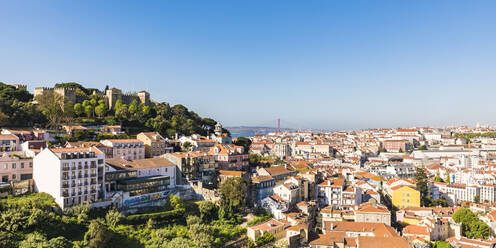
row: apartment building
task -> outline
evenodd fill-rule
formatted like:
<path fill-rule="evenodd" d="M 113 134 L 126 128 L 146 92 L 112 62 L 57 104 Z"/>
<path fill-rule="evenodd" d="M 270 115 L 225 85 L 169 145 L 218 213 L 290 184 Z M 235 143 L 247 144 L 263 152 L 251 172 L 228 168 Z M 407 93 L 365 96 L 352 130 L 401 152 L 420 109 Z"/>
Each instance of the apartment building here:
<path fill-rule="evenodd" d="M 55 202 L 62 208 L 66 208 L 79 204 L 96 202 L 100 197 L 100 190 L 103 183 L 105 154 L 93 146 L 88 148 L 48 148 L 44 149 L 37 155 L 33 158 L 33 176 L 36 192 L 44 192 L 49 194 L 55 198 Z"/>
<path fill-rule="evenodd" d="M 4 152 L 16 151 L 20 150 L 20 143 L 19 139 L 16 135 L 10 134 L 1 134 L 0 137 L 0 152 L 6 151 Z"/>
<path fill-rule="evenodd" d="M 391 212 L 384 206 L 379 204 L 373 203 L 365 203 L 361 205 L 355 210 L 355 222 L 379 223 L 383 223 L 389 226 L 391 225 Z"/>
<path fill-rule="evenodd" d="M 412 187 L 410 186 L 399 185 L 392 188 L 391 187 L 392 197 L 392 202 L 393 206 L 402 209 L 402 208 L 413 207 L 420 207 L 420 192 Z"/>
<path fill-rule="evenodd" d="M 288 145 L 290 144 L 282 143 L 275 143 L 272 149 L 270 150 L 272 155 L 273 155 L 280 158 L 285 158 L 289 156 L 291 156 L 291 147 Z"/>
<path fill-rule="evenodd" d="M 346 186 L 346 183 L 344 179 L 339 178 L 337 179 L 327 179 L 322 183 L 318 185 L 318 194 L 319 202 L 320 206 L 324 206 L 331 205 L 337 208 L 348 209 L 352 209 L 354 205 L 358 205 L 361 204 L 362 195 L 361 188 L 358 187 Z"/>
<path fill-rule="evenodd" d="M 469 186 L 465 184 L 456 183 L 450 184 L 436 183 L 434 187 L 438 187 L 439 195 L 443 197 L 443 198 L 447 200 L 448 204 L 452 205 L 466 201 L 474 202 L 477 195 L 480 197 L 481 188 L 473 185 Z M 486 194 L 490 190 L 487 186 L 484 189 Z M 485 198 L 491 198 L 485 194 Z"/>
<path fill-rule="evenodd" d="M 122 158 L 128 160 L 145 159 L 145 152 L 144 143 L 137 139 L 108 139 L 100 141 L 104 145 L 112 148 L 113 158 Z"/>
<path fill-rule="evenodd" d="M 251 178 L 253 196 L 252 199 L 254 199 L 255 203 L 259 203 L 261 200 L 273 194 L 273 190 L 275 186 L 275 180 L 270 176 L 263 176 L 259 175 L 261 176 L 256 176 Z"/>
<path fill-rule="evenodd" d="M 0 157 L 0 174 L 1 182 L 8 182 L 15 181 L 32 179 L 33 169 L 33 161 L 32 157 L 27 157 L 25 153 L 21 152 L 4 152 Z"/>
<path fill-rule="evenodd" d="M 157 156 L 159 156 L 166 153 L 172 153 L 173 151 L 173 147 L 169 145 L 166 139 L 158 133 L 156 132 L 142 132 L 137 135 L 137 139 L 143 142 L 145 147 L 145 157 L 150 158 Z"/>
<path fill-rule="evenodd" d="M 393 152 L 406 151 L 407 147 L 407 140 L 384 140 L 383 143 L 383 148 L 388 152 Z"/>
<path fill-rule="evenodd" d="M 170 160 L 172 163 L 176 165 L 178 169 L 176 170 L 177 176 L 178 184 L 186 184 L 190 180 L 194 179 L 198 179 L 205 183 L 209 183 L 215 178 L 218 167 L 215 161 L 214 157 L 204 153 L 198 152 L 176 152 L 174 153 L 169 153 L 162 155 L 164 157 Z"/>
<path fill-rule="evenodd" d="M 219 168 L 226 170 L 241 170 L 249 166 L 249 154 L 245 152 L 243 147 L 235 145 L 227 144 L 217 144 L 209 149 L 208 155 L 214 156 L 215 160 L 218 164 Z"/>

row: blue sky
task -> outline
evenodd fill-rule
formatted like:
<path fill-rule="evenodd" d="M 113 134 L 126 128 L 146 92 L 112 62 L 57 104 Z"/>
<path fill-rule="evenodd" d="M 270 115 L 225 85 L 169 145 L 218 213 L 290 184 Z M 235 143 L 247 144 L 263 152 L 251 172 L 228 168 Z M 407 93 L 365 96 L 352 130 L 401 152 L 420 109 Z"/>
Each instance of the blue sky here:
<path fill-rule="evenodd" d="M 357 128 L 463 124 L 496 124 L 496 1 L 111 1 L 5 1 L 0 1 L 0 81 L 8 83 L 26 83 L 30 88 L 75 80 L 88 87 L 104 88 L 106 84 L 131 91 L 147 90 L 155 100 L 183 104 L 201 115 L 214 118 L 226 125 L 267 125 L 279 118 L 286 124 L 302 128 L 353 129 Z"/>

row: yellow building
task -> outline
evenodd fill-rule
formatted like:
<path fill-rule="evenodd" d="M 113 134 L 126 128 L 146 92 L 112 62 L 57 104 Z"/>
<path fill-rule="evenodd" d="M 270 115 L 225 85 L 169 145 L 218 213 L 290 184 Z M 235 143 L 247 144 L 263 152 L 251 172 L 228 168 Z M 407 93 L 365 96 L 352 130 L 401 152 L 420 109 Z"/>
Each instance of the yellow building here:
<path fill-rule="evenodd" d="M 398 208 L 401 209 L 408 207 L 420 207 L 420 192 L 415 189 L 414 188 L 409 186 L 400 185 L 395 187 L 391 188 L 392 194 L 392 202 L 393 206 Z"/>

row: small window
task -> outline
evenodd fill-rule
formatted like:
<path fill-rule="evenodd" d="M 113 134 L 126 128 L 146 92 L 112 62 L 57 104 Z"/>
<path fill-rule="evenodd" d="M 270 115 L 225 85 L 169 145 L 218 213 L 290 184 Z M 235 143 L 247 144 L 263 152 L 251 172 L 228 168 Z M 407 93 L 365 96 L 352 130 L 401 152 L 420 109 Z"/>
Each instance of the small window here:
<path fill-rule="evenodd" d="M 16 163 L 13 163 L 12 165 L 12 169 L 16 169 Z"/>

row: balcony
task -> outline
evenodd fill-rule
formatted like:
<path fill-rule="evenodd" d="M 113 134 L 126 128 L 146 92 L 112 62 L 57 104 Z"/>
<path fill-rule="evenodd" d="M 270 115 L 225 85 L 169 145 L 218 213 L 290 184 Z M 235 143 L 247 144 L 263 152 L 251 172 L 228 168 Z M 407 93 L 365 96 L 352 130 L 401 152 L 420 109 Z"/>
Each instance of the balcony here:
<path fill-rule="evenodd" d="M 78 169 L 81 170 L 83 168 L 82 165 L 78 165 Z"/>
<path fill-rule="evenodd" d="M 68 188 L 71 186 L 68 184 L 64 184 L 63 183 L 62 188 Z"/>
<path fill-rule="evenodd" d="M 96 164 L 91 164 L 90 168 L 94 169 L 98 167 L 97 166 Z"/>
<path fill-rule="evenodd" d="M 89 192 L 94 193 L 96 193 L 96 191 L 97 190 L 93 189 Z"/>
<path fill-rule="evenodd" d="M 89 176 L 94 177 L 98 176 L 97 175 L 96 173 L 93 173 Z"/>
<path fill-rule="evenodd" d="M 76 166 L 72 166 L 71 168 L 72 170 L 76 170 Z"/>
<path fill-rule="evenodd" d="M 63 195 L 61 196 L 65 197 L 69 197 L 69 196 L 68 192 L 65 192 L 61 194 Z"/>
<path fill-rule="evenodd" d="M 69 171 L 70 169 L 70 167 L 63 167 L 62 170 L 65 171 Z"/>

